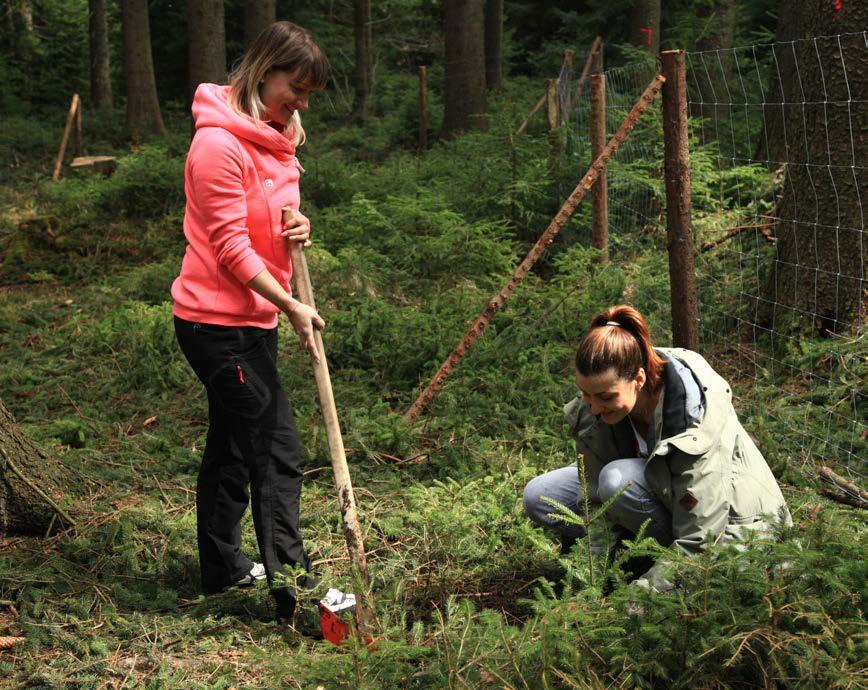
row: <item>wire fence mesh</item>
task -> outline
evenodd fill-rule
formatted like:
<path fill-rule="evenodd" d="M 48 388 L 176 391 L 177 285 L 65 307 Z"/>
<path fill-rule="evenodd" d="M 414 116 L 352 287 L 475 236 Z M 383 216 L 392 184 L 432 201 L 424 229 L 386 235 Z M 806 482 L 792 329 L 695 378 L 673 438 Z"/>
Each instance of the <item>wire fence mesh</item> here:
<path fill-rule="evenodd" d="M 865 416 L 864 347 L 859 348 L 859 323 L 864 314 L 865 257 L 863 198 L 865 194 L 865 79 L 858 69 L 868 51 L 865 33 L 687 54 L 689 106 L 696 123 L 698 164 L 710 166 L 717 185 L 695 200 L 698 237 L 707 241 L 699 287 L 704 342 L 713 356 L 734 370 L 755 412 L 772 416 L 781 432 L 780 448 L 803 463 L 835 464 L 854 476 L 865 478 Z"/>
<path fill-rule="evenodd" d="M 767 444 L 803 468 L 827 463 L 863 480 L 866 475 L 866 424 L 865 348 L 860 345 L 865 309 L 865 241 L 864 234 L 866 91 L 864 69 L 868 36 L 860 33 L 686 54 L 691 138 L 693 229 L 696 240 L 702 350 L 733 384 L 739 406 L 756 425 L 769 418 Z M 615 262 L 620 251 L 635 255 L 651 243 L 659 247 L 666 243 L 662 123 L 659 109 L 649 113 L 608 166 L 609 230 Z M 605 70 L 607 133 L 612 132 L 659 66 L 652 59 Z M 591 112 L 588 81 L 577 87 L 575 74 L 562 71 L 558 89 L 574 145 L 570 153 L 590 163 Z M 648 305 L 649 295 L 636 296 Z M 655 304 L 664 313 L 669 305 Z"/>

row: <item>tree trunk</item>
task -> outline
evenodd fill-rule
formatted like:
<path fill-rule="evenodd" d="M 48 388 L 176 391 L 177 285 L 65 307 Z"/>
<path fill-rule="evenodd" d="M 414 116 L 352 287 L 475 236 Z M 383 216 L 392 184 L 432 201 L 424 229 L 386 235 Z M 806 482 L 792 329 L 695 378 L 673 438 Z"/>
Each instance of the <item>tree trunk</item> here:
<path fill-rule="evenodd" d="M 14 2 L 8 3 L 6 9 L 11 40 L 14 47 L 14 53 L 17 59 L 26 63 L 31 61 L 34 57 L 38 42 L 34 29 L 32 0 L 18 0 Z"/>
<path fill-rule="evenodd" d="M 728 52 L 733 46 L 734 22 L 734 0 L 704 0 L 695 7 L 700 28 L 700 33 L 696 41 L 696 54 L 692 57 L 693 75 L 697 93 L 691 94 L 691 116 L 703 118 L 701 140 L 703 144 L 713 140 L 718 130 L 716 124 L 731 117 L 730 106 L 723 102 L 728 100 L 725 85 L 730 84 L 734 66 L 732 53 Z"/>
<path fill-rule="evenodd" d="M 779 104 L 783 102 L 791 102 L 798 87 L 796 79 L 788 78 L 782 83 L 780 76 L 785 75 L 792 75 L 795 69 L 792 51 L 785 46 L 774 46 L 770 67 L 769 82 L 763 113 L 764 121 L 764 136 L 760 137 L 754 157 L 759 160 L 768 160 L 773 169 L 778 167 L 778 162 L 786 160 L 786 154 L 784 150 L 783 127 L 784 114 L 783 109 Z M 776 31 L 776 40 L 784 44 L 802 37 L 801 16 L 802 10 L 799 3 L 781 0 Z"/>
<path fill-rule="evenodd" d="M 861 31 L 868 23 L 868 3 L 845 3 L 838 18 L 824 0 L 806 0 L 798 5 L 796 37 L 829 37 L 797 42 L 785 50 L 791 54 L 787 71 L 780 72 L 786 98 L 782 108 L 782 159 L 787 166 L 777 230 L 778 240 L 759 315 L 761 322 L 781 331 L 785 324 L 808 325 L 821 334 L 845 331 L 864 322 L 866 308 L 864 267 L 868 261 L 868 243 L 864 243 L 864 210 L 861 202 L 868 199 L 866 174 L 861 162 L 868 158 L 868 111 L 854 102 L 868 91 L 868 53 L 861 33 L 835 38 L 835 34 Z"/>
<path fill-rule="evenodd" d="M 165 134 L 165 129 L 159 107 L 153 67 L 147 0 L 121 0 L 121 19 L 123 34 L 127 103 L 126 110 L 126 127 L 128 136 L 134 140 L 140 139 L 146 133 Z"/>
<path fill-rule="evenodd" d="M 485 15 L 485 69 L 486 85 L 489 90 L 500 89 L 502 82 L 503 13 L 503 0 L 486 0 Z"/>
<path fill-rule="evenodd" d="M 225 83 L 227 75 L 226 60 L 224 6 L 222 0 L 187 0 L 186 10 L 188 45 L 188 102 L 191 102 L 196 89 L 200 83 Z"/>
<path fill-rule="evenodd" d="M 656 56 L 659 52 L 660 38 L 661 0 L 635 0 L 631 14 L 631 43 L 635 46 L 646 49 Z"/>
<path fill-rule="evenodd" d="M 45 535 L 52 524 L 58 527 L 69 526 L 67 520 L 51 505 L 62 498 L 60 479 L 63 475 L 63 468 L 44 454 L 25 436 L 4 404 L 0 399 L 0 538 L 9 535 Z"/>
<path fill-rule="evenodd" d="M 106 0 L 88 0 L 89 12 L 90 77 L 91 100 L 97 109 L 109 113 L 113 107 L 110 74 L 110 65 Z"/>
<path fill-rule="evenodd" d="M 245 5 L 245 24 L 244 29 L 245 47 L 250 47 L 260 33 L 276 21 L 276 0 L 246 0 Z"/>
<path fill-rule="evenodd" d="M 355 85 L 354 113 L 359 122 L 363 122 L 367 114 L 368 101 L 371 85 L 371 67 L 372 63 L 371 54 L 372 39 L 371 24 L 370 0 L 353 0 L 354 19 L 355 55 L 355 73 L 354 77 Z"/>
<path fill-rule="evenodd" d="M 445 96 L 444 135 L 448 137 L 466 129 L 479 129 L 487 129 L 485 81 L 484 24 L 483 0 L 445 0 L 445 37 L 446 81 Z"/>

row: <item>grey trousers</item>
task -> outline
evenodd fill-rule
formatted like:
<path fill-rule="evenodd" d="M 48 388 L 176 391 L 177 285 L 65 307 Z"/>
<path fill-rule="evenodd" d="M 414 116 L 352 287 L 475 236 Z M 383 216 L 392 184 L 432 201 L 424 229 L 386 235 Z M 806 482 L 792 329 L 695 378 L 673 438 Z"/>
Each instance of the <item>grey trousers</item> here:
<path fill-rule="evenodd" d="M 645 534 L 667 547 L 673 542 L 671 513 L 654 495 L 647 485 L 644 475 L 645 460 L 641 458 L 625 458 L 612 461 L 604 466 L 598 479 L 596 495 L 590 497 L 591 511 L 624 489 L 613 504 L 607 514 L 611 522 L 635 535 L 647 518 L 651 520 Z M 554 519 L 548 516 L 559 511 L 542 499 L 547 496 L 572 509 L 578 514 L 582 515 L 584 499 L 581 488 L 576 464 L 539 475 L 526 484 L 524 492 L 524 508 L 531 520 L 568 540 L 584 536 L 584 529 L 580 526 Z"/>

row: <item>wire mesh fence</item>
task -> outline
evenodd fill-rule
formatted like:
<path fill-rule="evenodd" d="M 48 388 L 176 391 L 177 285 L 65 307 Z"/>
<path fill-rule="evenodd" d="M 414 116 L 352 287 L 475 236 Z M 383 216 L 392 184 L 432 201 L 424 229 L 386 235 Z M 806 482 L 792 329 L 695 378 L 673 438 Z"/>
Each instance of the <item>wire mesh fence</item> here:
<path fill-rule="evenodd" d="M 766 443 L 798 465 L 830 464 L 864 480 L 866 473 L 865 347 L 859 347 L 865 310 L 865 241 L 864 234 L 866 91 L 863 65 L 868 44 L 865 32 L 724 50 L 686 53 L 691 142 L 693 229 L 696 240 L 702 350 L 733 384 L 739 406 L 758 423 L 770 418 Z M 650 243 L 660 247 L 665 241 L 665 201 L 662 182 L 663 140 L 660 110 L 654 110 L 619 150 L 608 170 L 609 230 L 615 262 L 621 250 L 635 255 Z M 649 60 L 605 70 L 607 132 L 611 132 L 660 66 Z M 574 143 L 570 153 L 590 163 L 591 106 L 588 81 L 577 86 L 575 74 L 562 71 L 558 91 Z M 647 306 L 649 295 L 638 296 Z"/>
<path fill-rule="evenodd" d="M 661 179 L 663 148 L 660 104 L 658 100 L 646 114 L 636 130 L 621 146 L 608 167 L 608 198 L 610 235 L 616 246 L 629 247 L 641 231 L 658 227 L 661 222 L 662 183 Z M 649 60 L 605 70 L 605 115 L 607 136 L 614 132 L 655 74 L 660 72 L 659 62 L 649 56 Z M 592 161 L 589 134 L 591 130 L 591 109 L 590 78 L 581 82 L 564 74 L 563 70 L 558 84 L 561 104 L 566 106 L 568 95 L 572 100 L 563 123 L 570 127 L 572 145 L 568 151 L 580 164 L 589 166 Z"/>
<path fill-rule="evenodd" d="M 865 156 L 865 78 L 859 69 L 868 51 L 865 33 L 687 54 L 690 115 L 696 119 L 696 165 L 708 166 L 715 185 L 694 193 L 696 233 L 705 246 L 699 288 L 703 324 L 702 339 L 711 356 L 735 372 L 747 404 L 776 421 L 781 449 L 803 463 L 835 464 L 854 476 L 866 477 L 865 413 L 864 348 L 859 346 L 859 323 L 864 315 L 866 245 L 864 236 Z"/>

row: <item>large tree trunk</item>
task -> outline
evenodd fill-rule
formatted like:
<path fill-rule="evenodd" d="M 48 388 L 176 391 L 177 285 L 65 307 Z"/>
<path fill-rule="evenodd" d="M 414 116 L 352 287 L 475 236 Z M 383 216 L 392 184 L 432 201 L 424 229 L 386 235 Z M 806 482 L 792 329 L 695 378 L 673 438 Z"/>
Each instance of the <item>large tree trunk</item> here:
<path fill-rule="evenodd" d="M 112 92 L 110 76 L 110 65 L 106 0 L 88 0 L 89 12 L 90 77 L 91 100 L 97 109 L 107 112 L 112 110 Z"/>
<path fill-rule="evenodd" d="M 23 433 L 0 399 L 0 538 L 10 534 L 27 535 L 45 535 L 51 526 L 64 527 L 70 524 L 53 506 L 62 498 L 61 480 L 63 469 L 38 449 Z"/>
<path fill-rule="evenodd" d="M 845 3 L 838 19 L 825 0 L 807 0 L 796 4 L 800 11 L 792 16 L 797 26 L 785 28 L 788 35 L 807 38 L 828 36 L 817 40 L 799 41 L 785 50 L 791 55 L 781 73 L 785 101 L 782 107 L 781 146 L 786 175 L 778 220 L 776 252 L 764 293 L 759 321 L 781 328 L 788 322 L 811 326 L 820 333 L 845 331 L 864 322 L 866 307 L 866 286 L 864 268 L 868 259 L 868 243 L 863 241 L 865 215 L 862 203 L 868 199 L 868 182 L 862 162 L 868 157 L 868 111 L 854 102 L 868 92 L 868 53 L 861 33 L 835 39 L 834 33 L 861 32 L 868 23 L 868 3 Z"/>
<path fill-rule="evenodd" d="M 635 0 L 631 14 L 631 44 L 648 50 L 655 56 L 659 53 L 660 37 L 661 0 Z"/>
<path fill-rule="evenodd" d="M 714 139 L 719 130 L 718 123 L 727 122 L 731 115 L 730 107 L 727 103 L 726 84 L 730 84 L 734 66 L 733 55 L 730 50 L 733 46 L 734 22 L 734 0 L 703 0 L 696 5 L 697 18 L 700 28 L 700 33 L 696 41 L 696 52 L 691 59 L 695 93 L 691 93 L 691 116 L 703 118 L 701 140 L 703 144 Z"/>
<path fill-rule="evenodd" d="M 244 28 L 245 46 L 250 47 L 259 34 L 276 21 L 276 0 L 246 0 L 245 5 L 245 23 Z"/>
<path fill-rule="evenodd" d="M 701 27 L 701 32 L 696 41 L 696 50 L 701 51 L 724 50 L 732 49 L 734 26 L 734 0 L 703 0 L 696 5 L 697 20 Z"/>
<path fill-rule="evenodd" d="M 38 38 L 34 30 L 32 0 L 18 0 L 11 2 L 7 2 L 3 11 L 6 16 L 9 37 L 9 41 L 13 48 L 15 57 L 20 61 L 26 63 L 33 59 L 38 42 Z"/>
<path fill-rule="evenodd" d="M 222 0 L 187 0 L 186 12 L 187 22 L 188 50 L 188 94 L 190 103 L 199 83 L 225 83 L 227 75 L 226 64 L 224 5 Z"/>
<path fill-rule="evenodd" d="M 485 15 L 484 19 L 485 25 L 485 67 L 486 85 L 489 90 L 500 89 L 502 82 L 503 15 L 503 0 L 486 0 Z"/>
<path fill-rule="evenodd" d="M 135 140 L 148 133 L 165 134 L 165 129 L 159 107 L 152 60 L 149 20 L 147 0 L 121 0 L 121 19 L 123 34 L 127 103 L 126 110 L 126 127 L 128 136 Z"/>
<path fill-rule="evenodd" d="M 357 119 L 362 122 L 367 114 L 368 101 L 371 85 L 371 68 L 372 62 L 371 51 L 372 39 L 370 5 L 370 0 L 353 0 L 354 19 L 355 55 L 355 91 L 354 112 Z"/>
<path fill-rule="evenodd" d="M 768 87 L 763 114 L 764 120 L 764 136 L 760 137 L 754 157 L 759 160 L 769 160 L 772 168 L 779 167 L 777 162 L 786 160 L 783 135 L 784 127 L 784 112 L 779 104 L 783 102 L 791 102 L 798 87 L 797 80 L 790 78 L 796 70 L 792 51 L 787 44 L 801 37 L 802 24 L 800 3 L 781 0 L 776 31 L 776 38 L 782 45 L 773 46 Z M 782 83 L 781 75 L 787 75 Z"/>
<path fill-rule="evenodd" d="M 445 48 L 446 70 L 444 133 L 447 137 L 468 129 L 487 129 L 486 114 L 484 32 L 483 0 L 445 0 Z"/>

